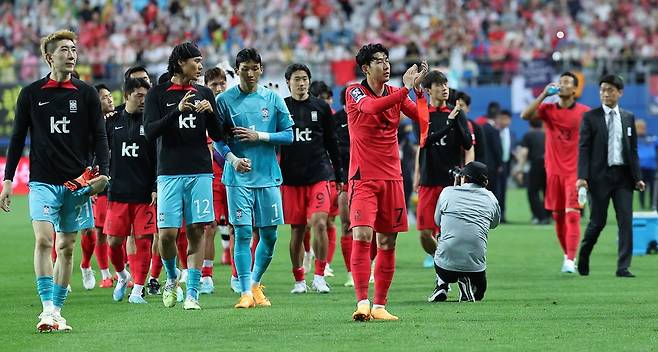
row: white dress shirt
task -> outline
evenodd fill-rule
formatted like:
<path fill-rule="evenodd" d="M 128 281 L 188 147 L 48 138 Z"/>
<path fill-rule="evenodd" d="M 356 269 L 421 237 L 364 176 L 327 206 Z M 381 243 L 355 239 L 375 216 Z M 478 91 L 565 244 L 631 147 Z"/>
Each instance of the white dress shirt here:
<path fill-rule="evenodd" d="M 623 152 L 622 142 L 623 134 L 622 123 L 618 105 L 613 108 L 603 105 L 603 108 L 605 115 L 606 128 L 608 128 L 608 165 L 610 166 L 617 165 L 624 165 L 622 150 Z M 609 121 L 611 117 L 613 117 L 612 126 L 612 130 L 609 129 Z M 614 111 L 614 114 L 610 113 Z"/>

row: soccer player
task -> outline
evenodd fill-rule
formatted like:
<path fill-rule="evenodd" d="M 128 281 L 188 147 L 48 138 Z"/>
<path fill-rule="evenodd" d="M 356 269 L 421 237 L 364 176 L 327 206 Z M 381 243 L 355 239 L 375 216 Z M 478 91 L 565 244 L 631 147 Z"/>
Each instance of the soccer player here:
<path fill-rule="evenodd" d="M 472 161 L 478 161 L 484 163 L 486 158 L 485 153 L 486 152 L 485 147 L 484 134 L 481 126 L 477 124 L 474 120 L 469 119 L 467 120 L 472 139 L 472 147 L 465 151 L 464 161 L 465 165 Z M 470 111 L 471 99 L 470 95 L 459 90 L 456 94 L 456 100 L 460 105 L 461 110 L 467 117 Z"/>
<path fill-rule="evenodd" d="M 423 86 L 430 96 L 429 119 L 429 129 L 426 141 L 418 150 L 416 169 L 414 179 L 418 194 L 417 227 L 420 233 L 420 239 L 421 245 L 427 254 L 423 267 L 430 268 L 434 266 L 434 253 L 436 252 L 439 229 L 434 222 L 434 211 L 440 195 L 443 189 L 454 184 L 454 179 L 450 171 L 457 167 L 463 166 L 463 153 L 472 147 L 472 139 L 465 114 L 461 113 L 459 103 L 453 107 L 448 105 L 449 90 L 447 77 L 440 71 L 433 70 L 427 74 L 423 82 Z"/>
<path fill-rule="evenodd" d="M 225 127 L 231 131 L 231 136 L 227 139 L 230 150 L 221 144 L 218 148 L 230 166 L 225 168 L 222 181 L 226 185 L 229 213 L 229 222 L 234 226 L 235 240 L 234 258 L 241 289 L 241 297 L 235 308 L 251 308 L 257 306 L 271 306 L 271 302 L 264 294 L 261 279 L 271 261 L 277 236 L 277 225 L 283 224 L 283 213 L 281 195 L 279 188 L 282 180 L 281 172 L 276 157 L 276 146 L 293 143 L 292 127 L 294 123 L 282 98 L 274 92 L 258 84 L 263 69 L 259 53 L 254 48 L 246 48 L 238 52 L 235 63 L 240 79 L 240 83 L 217 96 L 217 106 L 224 119 Z M 255 254 L 255 260 L 252 274 L 250 243 L 252 236 L 252 224 L 258 229 L 260 238 Z"/>
<path fill-rule="evenodd" d="M 576 187 L 579 139 L 579 131 L 583 113 L 589 111 L 589 107 L 576 102 L 576 94 L 579 82 L 577 76 L 570 72 L 565 72 L 560 76 L 558 84 L 552 83 L 546 86 L 542 93 L 522 112 L 521 117 L 526 120 L 536 119 L 543 120 L 546 134 L 545 145 L 545 159 L 546 179 L 545 208 L 552 211 L 556 231 L 564 256 L 561 272 L 575 273 L 575 260 L 580 238 L 580 206 L 578 202 L 578 192 Z M 553 91 L 559 89 L 557 103 L 542 103 Z"/>
<path fill-rule="evenodd" d="M 156 186 L 155 143 L 146 140 L 143 125 L 144 100 L 151 85 L 144 79 L 127 78 L 123 89 L 126 102 L 124 109 L 116 116 L 106 121 L 106 127 L 111 155 L 110 162 L 110 175 L 112 180 L 108 193 L 108 208 L 105 226 L 105 230 L 109 236 L 110 250 L 111 257 L 118 279 L 113 295 L 114 301 L 121 301 L 124 297 L 126 288 L 131 277 L 124 267 L 125 261 L 123 247 L 126 238 L 133 233 L 135 240 L 136 253 L 127 255 L 134 277 L 134 284 L 129 299 L 129 303 L 147 303 L 141 295 L 149 268 L 153 235 L 157 231 L 155 221 Z"/>
<path fill-rule="evenodd" d="M 200 289 L 200 293 L 205 294 L 214 293 L 213 271 L 215 252 L 215 235 L 219 227 L 223 249 L 222 264 L 230 264 L 231 257 L 230 252 L 228 214 L 228 208 L 226 200 L 226 188 L 221 182 L 224 164 L 224 160 L 219 153 L 213 147 L 212 140 L 209 140 L 209 148 L 212 155 L 213 183 L 212 182 L 215 219 L 205 228 L 204 237 L 204 258 L 202 268 L 202 275 Z M 221 68 L 215 67 L 206 71 L 204 75 L 204 84 L 213 91 L 214 97 L 226 90 L 226 74 Z"/>
<path fill-rule="evenodd" d="M 79 80 L 71 77 L 78 57 L 75 34 L 67 30 L 59 30 L 41 39 L 41 52 L 51 71 L 47 76 L 23 88 L 18 96 L 14 126 L 9 146 L 2 191 L 0 195 L 0 206 L 4 211 L 9 212 L 12 183 L 29 129 L 31 142 L 30 155 L 30 181 L 29 206 L 35 238 L 34 264 L 37 288 L 43 308 L 37 327 L 38 332 L 57 330 L 68 331 L 72 329 L 60 313 L 67 296 L 67 287 L 71 278 L 73 249 L 76 235 L 80 229 L 93 227 L 90 196 L 104 190 L 108 181 L 108 147 L 98 94 L 94 88 Z M 54 232 L 56 232 L 57 259 L 53 266 L 51 259 Z M 95 173 L 88 165 L 92 153 L 100 166 Z"/>
<path fill-rule="evenodd" d="M 315 273 L 311 288 L 320 293 L 329 293 L 330 289 L 325 280 L 325 271 L 328 255 L 328 216 L 331 206 L 331 187 L 336 187 L 335 181 L 343 178 L 335 128 L 330 107 L 326 102 L 309 94 L 310 69 L 304 64 L 294 63 L 286 68 L 285 79 L 292 95 L 284 99 L 294 123 L 294 139 L 292 144 L 281 147 L 280 162 L 283 179 L 281 190 L 283 201 L 283 214 L 286 223 L 291 225 L 290 255 L 295 283 L 291 293 L 306 293 L 307 287 L 304 276 L 303 260 L 304 256 L 303 245 L 307 224 L 313 231 L 313 244 L 315 256 Z"/>
<path fill-rule="evenodd" d="M 194 84 L 202 72 L 202 54 L 194 44 L 187 42 L 175 46 L 169 58 L 168 70 L 172 75 L 171 80 L 153 88 L 147 93 L 144 114 L 146 138 L 157 143 L 157 224 L 159 231 L 159 250 L 167 276 L 167 280 L 163 291 L 163 302 L 166 307 L 173 307 L 177 300 L 178 270 L 176 266 L 176 238 L 184 216 L 187 227 L 186 235 L 188 240 L 188 275 L 186 285 L 187 294 L 183 306 L 184 310 L 197 310 L 201 308 L 198 301 L 198 289 L 200 281 L 203 256 L 203 234 L 205 225 L 213 221 L 214 213 L 212 199 L 212 161 L 206 145 L 206 131 L 213 140 L 221 140 L 223 132 L 212 91 L 206 87 Z"/>
<path fill-rule="evenodd" d="M 361 83 L 349 86 L 346 93 L 346 108 L 350 133 L 350 161 L 348 190 L 350 202 L 350 223 L 353 233 L 351 264 L 357 300 L 357 309 L 352 316 L 355 321 L 367 321 L 371 318 L 381 320 L 399 320 L 385 309 L 388 292 L 395 269 L 395 245 L 397 233 L 407 230 L 406 207 L 402 181 L 397 134 L 401 112 L 415 120 L 419 120 L 417 105 L 412 102 L 408 95 L 410 89 L 415 89 L 417 97 L 421 97 L 420 85 L 427 72 L 427 64 L 423 62 L 421 71 L 416 64 L 409 68 L 403 76 L 404 88 L 395 88 L 386 84 L 390 77 L 390 66 L 387 49 L 382 44 L 367 44 L 360 48 L 356 56 L 356 62 L 367 77 Z M 374 278 L 375 294 L 372 310 L 368 298 L 371 242 L 376 235 L 377 249 Z M 420 128 L 426 128 L 427 121 L 423 121 Z"/>

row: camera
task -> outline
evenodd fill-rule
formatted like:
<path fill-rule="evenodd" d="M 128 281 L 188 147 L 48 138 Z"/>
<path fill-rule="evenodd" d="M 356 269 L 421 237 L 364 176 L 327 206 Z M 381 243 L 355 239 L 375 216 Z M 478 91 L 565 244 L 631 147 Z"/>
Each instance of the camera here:
<path fill-rule="evenodd" d="M 462 171 L 463 169 L 457 166 L 448 171 L 450 175 L 453 179 L 455 179 L 462 175 Z"/>

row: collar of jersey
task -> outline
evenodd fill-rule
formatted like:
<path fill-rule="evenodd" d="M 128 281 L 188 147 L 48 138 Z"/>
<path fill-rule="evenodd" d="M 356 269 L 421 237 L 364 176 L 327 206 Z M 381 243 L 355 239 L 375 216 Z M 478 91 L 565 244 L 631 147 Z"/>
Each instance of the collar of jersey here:
<path fill-rule="evenodd" d="M 371 87 L 368 85 L 367 80 L 368 79 L 364 79 L 361 83 L 367 89 L 375 96 L 377 96 Z M 387 86 L 388 85 L 384 84 L 384 89 L 382 95 L 382 97 L 388 95 L 388 91 Z"/>
<path fill-rule="evenodd" d="M 60 88 L 78 90 L 78 88 L 74 85 L 73 84 L 71 80 L 69 80 L 62 82 L 58 82 L 53 80 L 49 78 L 47 82 L 40 88 L 42 89 L 55 88 Z"/>
<path fill-rule="evenodd" d="M 577 102 L 574 101 L 571 105 L 566 108 L 567 109 L 572 109 L 576 106 Z M 560 106 L 559 102 L 556 102 L 555 104 L 557 109 L 564 109 Z"/>
<path fill-rule="evenodd" d="M 171 86 L 166 89 L 166 91 L 197 91 L 197 89 L 193 86 L 189 84 L 185 84 L 183 85 L 172 83 Z"/>
<path fill-rule="evenodd" d="M 451 111 L 449 107 L 447 105 L 439 107 L 438 108 L 432 105 L 429 106 L 429 113 L 438 111 L 441 112 L 445 112 L 450 113 Z"/>

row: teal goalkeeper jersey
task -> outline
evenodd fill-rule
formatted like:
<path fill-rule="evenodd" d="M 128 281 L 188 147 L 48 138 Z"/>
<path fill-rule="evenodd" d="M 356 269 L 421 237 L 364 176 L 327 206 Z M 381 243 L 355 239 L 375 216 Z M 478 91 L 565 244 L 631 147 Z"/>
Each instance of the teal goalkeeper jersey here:
<path fill-rule="evenodd" d="M 226 131 L 230 132 L 233 126 L 245 127 L 258 132 L 274 133 L 283 131 L 293 126 L 294 122 L 283 99 L 276 93 L 271 90 L 259 85 L 256 92 L 247 94 L 241 91 L 237 85 L 217 96 L 216 100 L 219 112 L 223 118 Z M 246 173 L 238 173 L 234 168 L 229 166 L 224 168 L 222 182 L 227 186 L 237 186 L 255 188 L 278 186 L 282 183 L 282 177 L 276 154 L 276 146 L 268 142 L 241 142 L 231 136 L 226 139 L 226 143 L 234 154 L 240 158 L 247 158 L 251 160 L 251 171 Z"/>

